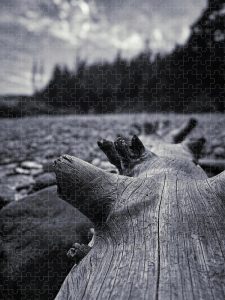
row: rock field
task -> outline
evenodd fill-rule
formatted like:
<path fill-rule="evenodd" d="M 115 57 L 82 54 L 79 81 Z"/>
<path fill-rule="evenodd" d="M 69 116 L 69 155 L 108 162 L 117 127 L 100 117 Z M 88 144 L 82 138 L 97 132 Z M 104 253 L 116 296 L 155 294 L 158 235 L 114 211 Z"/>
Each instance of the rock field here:
<path fill-rule="evenodd" d="M 130 135 L 128 134 L 136 133 L 132 126 L 134 123 L 142 125 L 145 122 L 159 122 L 171 129 L 175 128 L 191 116 L 188 115 L 164 114 L 141 114 L 133 115 L 125 114 L 127 115 L 83 116 L 50 116 L 30 117 L 19 119 L 0 119 L 0 139 L 1 143 L 0 152 L 0 208 L 12 201 L 18 200 L 27 195 L 51 185 L 55 185 L 55 176 L 52 169 L 52 164 L 53 160 L 62 154 L 68 154 L 76 156 L 92 163 L 97 166 L 106 169 L 114 168 L 107 161 L 103 153 L 99 150 L 96 142 L 101 138 L 114 139 L 117 134 Z M 202 156 L 217 159 L 221 159 L 225 158 L 225 117 L 221 114 L 199 114 L 193 116 L 200 122 L 191 135 L 194 136 L 204 136 L 207 140 L 205 148 Z"/>

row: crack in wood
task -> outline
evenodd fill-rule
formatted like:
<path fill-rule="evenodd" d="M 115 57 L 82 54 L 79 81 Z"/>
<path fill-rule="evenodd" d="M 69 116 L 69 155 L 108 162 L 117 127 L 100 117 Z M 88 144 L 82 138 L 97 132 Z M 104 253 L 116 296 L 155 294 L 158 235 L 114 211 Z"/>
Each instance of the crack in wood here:
<path fill-rule="evenodd" d="M 158 233 L 157 231 L 158 236 L 157 241 L 158 252 L 157 267 L 157 274 L 156 285 L 155 300 L 158 300 L 159 298 L 159 294 L 160 276 L 160 266 L 161 268 L 160 261 L 160 228 L 160 213 L 161 207 L 163 196 L 164 191 L 165 187 L 166 179 L 166 174 L 164 178 L 163 186 L 160 199 L 158 213 L 157 229 Z"/>

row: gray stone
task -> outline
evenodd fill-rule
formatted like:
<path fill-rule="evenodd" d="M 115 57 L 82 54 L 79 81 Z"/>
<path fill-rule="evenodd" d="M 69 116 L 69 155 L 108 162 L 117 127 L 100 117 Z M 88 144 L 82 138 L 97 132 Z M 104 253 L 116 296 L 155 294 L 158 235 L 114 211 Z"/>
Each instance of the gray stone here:
<path fill-rule="evenodd" d="M 29 188 L 33 183 L 34 185 L 34 180 L 31 176 L 25 175 L 21 175 L 17 174 L 19 175 L 15 175 L 9 176 L 4 178 L 4 183 L 9 185 L 12 189 L 19 190 L 26 188 Z"/>
<path fill-rule="evenodd" d="M 216 139 L 212 140 L 211 144 L 212 148 L 215 148 L 221 146 L 221 141 Z"/>
<path fill-rule="evenodd" d="M 15 197 L 15 201 L 21 200 L 22 199 L 28 195 L 28 190 L 27 189 L 23 189 L 18 192 L 16 192 Z"/>
<path fill-rule="evenodd" d="M 34 161 L 25 161 L 21 163 L 21 167 L 27 169 L 42 169 L 42 165 Z"/>
<path fill-rule="evenodd" d="M 2 160 L 1 158 L 1 163 L 4 164 L 10 164 L 11 162 L 11 158 L 3 158 Z"/>
<path fill-rule="evenodd" d="M 32 188 L 32 191 L 37 191 L 49 186 L 56 184 L 56 180 L 55 173 L 45 173 L 40 175 L 35 178 L 35 182 Z"/>
<path fill-rule="evenodd" d="M 15 167 L 15 172 L 18 174 L 29 175 L 30 174 L 30 170 L 19 167 L 17 167 L 16 169 Z"/>
<path fill-rule="evenodd" d="M 99 158 L 94 158 L 96 159 L 93 159 L 91 163 L 95 166 L 99 167 L 98 166 L 102 163 L 101 162 Z"/>
<path fill-rule="evenodd" d="M 57 197 L 56 186 L 43 190 L 18 201 L 13 202 L 1 209 L 0 214 L 0 280 L 1 284 L 0 295 L 0 299 L 15 299 L 25 300 L 30 299 L 41 300 L 54 299 L 63 281 L 74 263 L 67 256 L 67 252 L 75 242 L 81 244 L 87 244 L 89 241 L 88 235 L 89 229 L 93 226 L 89 220 L 77 210 L 62 200 Z"/>
<path fill-rule="evenodd" d="M 14 169 L 16 168 L 17 164 L 12 163 L 12 164 L 1 165 L 0 168 L 0 178 L 2 178 L 8 175 L 10 175 L 14 174 Z"/>
<path fill-rule="evenodd" d="M 46 172 L 54 172 L 53 161 L 51 160 L 45 160 L 47 161 L 43 162 L 43 171 Z"/>
<path fill-rule="evenodd" d="M 58 152 L 57 154 L 55 150 L 50 150 L 50 149 L 46 151 L 45 154 L 45 158 L 49 159 L 47 158 L 53 158 L 58 156 Z"/>
<path fill-rule="evenodd" d="M 116 169 L 111 163 L 106 161 L 102 161 L 99 167 L 105 170 L 109 170 L 107 171 L 111 170 L 110 171 L 114 169 L 116 170 Z"/>
<path fill-rule="evenodd" d="M 43 173 L 43 169 L 31 169 L 30 171 L 30 175 L 34 176 L 35 177 Z"/>
<path fill-rule="evenodd" d="M 216 147 L 213 152 L 213 154 L 217 157 L 224 158 L 225 156 L 225 149 L 222 147 Z"/>
<path fill-rule="evenodd" d="M 5 184 L 0 184 L 0 209 L 9 203 L 15 200 L 15 190 L 12 189 L 9 185 Z"/>

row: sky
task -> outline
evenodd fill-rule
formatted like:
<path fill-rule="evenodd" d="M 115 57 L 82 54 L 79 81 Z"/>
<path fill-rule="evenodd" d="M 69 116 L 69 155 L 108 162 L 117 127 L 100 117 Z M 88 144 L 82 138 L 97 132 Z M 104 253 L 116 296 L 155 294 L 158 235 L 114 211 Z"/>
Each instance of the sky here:
<path fill-rule="evenodd" d="M 56 64 L 66 65 L 70 68 L 74 68 L 76 57 L 84 59 L 90 63 L 98 61 L 112 61 L 119 50 L 124 57 L 130 58 L 138 54 L 145 46 L 145 42 L 149 39 L 149 45 L 153 52 L 167 53 L 173 50 L 176 44 L 184 44 L 190 33 L 190 27 L 201 14 L 206 5 L 206 0 L 87 0 L 0 0 L 0 58 L 1 62 L 0 75 L 0 94 L 29 94 L 33 93 L 32 80 L 32 68 L 36 65 L 40 72 L 42 80 L 37 83 L 40 87 L 47 83 Z"/>

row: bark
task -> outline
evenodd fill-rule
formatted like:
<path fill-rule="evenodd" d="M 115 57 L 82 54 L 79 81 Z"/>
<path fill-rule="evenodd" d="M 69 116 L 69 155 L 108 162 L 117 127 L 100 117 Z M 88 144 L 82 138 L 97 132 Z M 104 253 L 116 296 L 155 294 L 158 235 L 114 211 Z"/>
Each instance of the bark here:
<path fill-rule="evenodd" d="M 132 140 L 127 140 L 120 137 L 108 147 L 101 146 L 104 142 L 100 142 L 100 148 L 104 151 L 111 162 L 115 162 L 120 174 L 109 174 L 76 158 L 65 156 L 56 161 L 55 168 L 59 187 L 62 196 L 93 220 L 96 225 L 96 234 L 94 246 L 78 265 L 73 268 L 65 280 L 56 298 L 57 299 L 163 299 L 225 299 L 225 212 L 224 204 L 225 196 L 225 173 L 209 179 L 197 162 L 195 151 L 184 143 L 176 144 L 167 144 L 165 140 L 145 138 L 146 146 L 135 136 Z"/>

